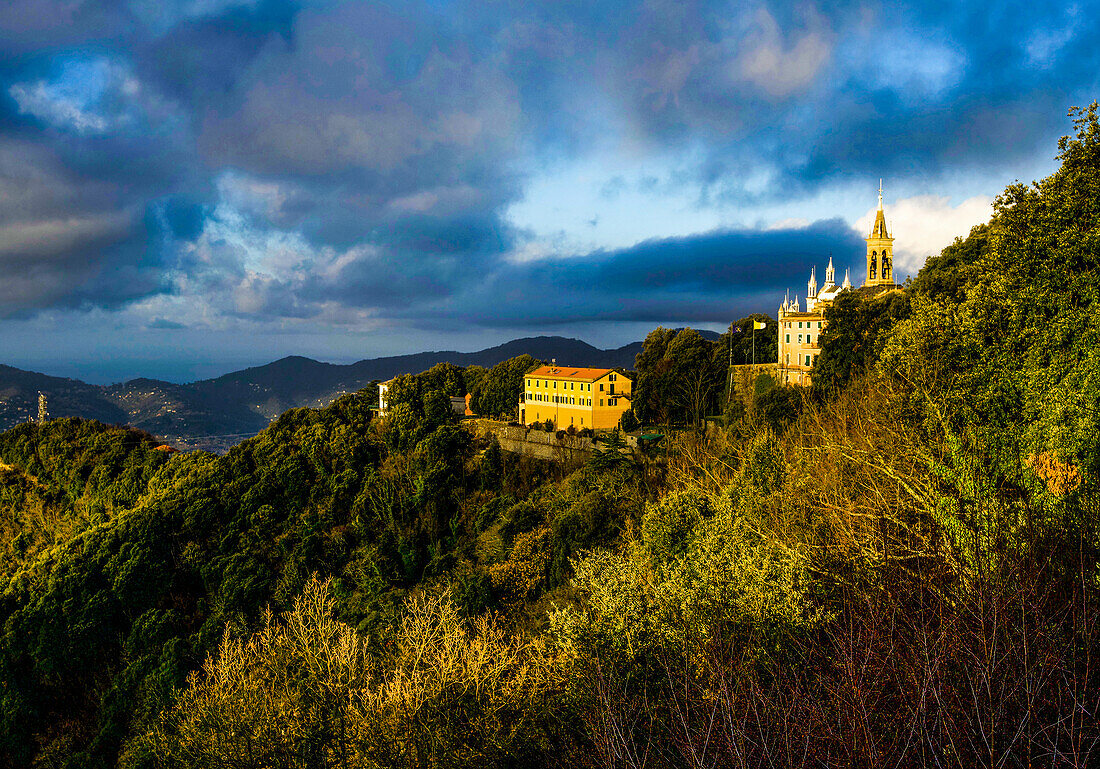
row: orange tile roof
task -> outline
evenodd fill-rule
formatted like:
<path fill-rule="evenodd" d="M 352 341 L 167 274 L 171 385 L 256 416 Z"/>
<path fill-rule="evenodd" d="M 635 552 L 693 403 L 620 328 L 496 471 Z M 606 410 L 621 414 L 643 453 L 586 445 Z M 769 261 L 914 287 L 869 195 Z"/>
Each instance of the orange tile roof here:
<path fill-rule="evenodd" d="M 542 366 L 524 376 L 554 379 L 595 381 L 616 370 L 607 368 L 589 368 L 565 366 Z"/>

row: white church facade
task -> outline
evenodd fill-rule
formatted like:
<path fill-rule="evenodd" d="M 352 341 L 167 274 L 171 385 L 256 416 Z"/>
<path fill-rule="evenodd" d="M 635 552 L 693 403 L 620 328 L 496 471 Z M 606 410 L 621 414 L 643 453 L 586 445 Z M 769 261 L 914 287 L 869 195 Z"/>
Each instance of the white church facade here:
<path fill-rule="evenodd" d="M 880 182 L 878 205 L 875 221 L 866 242 L 866 270 L 863 284 L 857 289 L 853 289 L 847 269 L 843 283 L 838 286 L 835 282 L 835 272 L 831 255 L 825 271 L 825 281 L 819 288 L 816 276 L 816 268 L 812 269 L 807 286 L 805 309 L 801 308 L 799 298 L 787 296 L 779 308 L 778 371 L 779 381 L 786 384 L 809 385 L 812 369 L 820 350 L 820 336 L 826 327 L 825 310 L 842 292 L 856 290 L 870 296 L 899 288 L 894 278 L 893 261 L 893 239 L 887 231 L 882 201 L 882 191 Z"/>

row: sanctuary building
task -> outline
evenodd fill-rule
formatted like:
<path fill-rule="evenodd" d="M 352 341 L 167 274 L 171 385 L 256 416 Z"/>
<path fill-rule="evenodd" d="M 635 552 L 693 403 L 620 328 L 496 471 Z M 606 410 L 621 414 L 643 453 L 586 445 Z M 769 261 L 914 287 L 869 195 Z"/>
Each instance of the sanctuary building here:
<path fill-rule="evenodd" d="M 524 390 L 519 405 L 519 422 L 524 425 L 551 420 L 557 429 L 566 429 L 571 425 L 579 429 L 610 429 L 616 427 L 624 412 L 630 408 L 632 382 L 630 378 L 612 369 L 559 366 L 555 364 L 543 366 L 525 375 Z"/>
<path fill-rule="evenodd" d="M 893 237 L 889 236 L 885 221 L 880 180 L 877 214 L 866 242 L 866 270 L 863 284 L 857 289 L 853 289 L 847 269 L 844 281 L 839 287 L 835 283 L 835 273 L 831 256 L 825 271 L 825 282 L 818 288 L 815 267 L 808 282 L 805 310 L 801 310 L 798 296 L 791 300 L 789 294 L 779 308 L 778 378 L 784 384 L 810 385 L 810 372 L 820 350 L 819 338 L 826 325 L 825 310 L 844 291 L 857 290 L 869 297 L 898 288 L 893 272 Z"/>

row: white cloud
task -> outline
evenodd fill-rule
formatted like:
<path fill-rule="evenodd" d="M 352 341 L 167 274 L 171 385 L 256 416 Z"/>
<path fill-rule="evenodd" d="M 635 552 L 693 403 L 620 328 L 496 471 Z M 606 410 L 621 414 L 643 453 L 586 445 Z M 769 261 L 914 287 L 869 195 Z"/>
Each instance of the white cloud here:
<path fill-rule="evenodd" d="M 134 124 L 142 112 L 163 121 L 168 119 L 170 111 L 165 103 L 144 89 L 127 64 L 107 58 L 76 56 L 60 58 L 52 78 L 12 84 L 7 92 L 16 103 L 21 113 L 30 115 L 57 128 L 84 134 L 101 134 Z"/>
<path fill-rule="evenodd" d="M 968 62 L 965 52 L 950 41 L 931 38 L 915 34 L 908 30 L 895 30 L 886 39 L 877 36 L 870 40 L 858 38 L 850 42 L 851 48 L 845 51 L 849 63 L 871 87 L 891 89 L 901 100 L 910 105 L 922 104 L 927 100 L 941 97 L 944 93 L 956 87 L 964 78 Z"/>
<path fill-rule="evenodd" d="M 253 215 L 258 215 L 274 221 L 284 216 L 284 208 L 294 192 L 287 183 L 259 179 L 236 171 L 226 171 L 217 180 L 218 193 L 223 204 L 228 205 L 230 209 Z"/>
<path fill-rule="evenodd" d="M 77 99 L 59 93 L 49 84 L 43 81 L 33 83 L 15 84 L 9 88 L 9 93 L 18 106 L 21 113 L 30 114 L 53 125 L 61 127 L 70 127 L 81 133 L 100 133 L 106 130 L 108 126 L 107 120 L 89 109 Z"/>
<path fill-rule="evenodd" d="M 811 225 L 811 221 L 802 217 L 789 217 L 770 222 L 762 228 L 769 231 L 779 230 L 803 229 Z"/>
<path fill-rule="evenodd" d="M 760 87 L 773 96 L 780 97 L 802 90 L 812 82 L 831 58 L 832 50 L 832 36 L 816 15 L 811 16 L 812 27 L 795 41 L 790 33 L 786 38 L 775 19 L 766 9 L 760 9 L 755 16 L 755 28 L 747 41 L 748 47 L 737 60 L 736 67 L 742 77 Z"/>
<path fill-rule="evenodd" d="M 1076 5 L 1067 8 L 1065 12 L 1065 20 L 1062 25 L 1058 26 L 1036 29 L 1026 41 L 1025 49 L 1030 63 L 1042 67 L 1049 67 L 1055 62 L 1059 53 L 1077 35 L 1080 19 Z"/>
<path fill-rule="evenodd" d="M 466 184 L 449 186 L 441 186 L 416 192 L 390 201 L 387 206 L 401 213 L 432 213 L 438 215 L 452 215 L 459 212 L 473 210 L 485 203 L 485 195 L 481 190 Z"/>
<path fill-rule="evenodd" d="M 894 238 L 895 267 L 900 271 L 914 274 L 922 267 L 927 256 L 937 254 L 957 237 L 965 237 L 973 226 L 988 221 L 992 213 L 993 199 L 987 196 L 975 196 L 953 206 L 947 196 L 923 195 L 900 199 L 884 206 L 888 231 Z M 876 209 L 872 208 L 853 224 L 862 238 L 867 236 L 874 222 Z"/>

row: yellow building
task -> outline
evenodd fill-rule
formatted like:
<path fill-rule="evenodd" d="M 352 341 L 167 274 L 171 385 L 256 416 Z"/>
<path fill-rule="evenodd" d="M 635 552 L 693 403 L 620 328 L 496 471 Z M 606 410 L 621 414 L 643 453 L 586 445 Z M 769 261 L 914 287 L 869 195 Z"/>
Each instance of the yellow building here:
<path fill-rule="evenodd" d="M 571 367 L 552 365 L 541 367 L 525 375 L 524 391 L 519 404 L 519 422 L 526 425 L 551 419 L 557 429 L 566 429 L 571 425 L 579 429 L 610 429 L 617 426 L 623 413 L 630 408 L 630 401 L 632 381 L 626 376 L 612 369 Z"/>
<path fill-rule="evenodd" d="M 789 384 L 808 385 L 812 368 L 820 351 L 819 337 L 826 325 L 825 310 L 843 291 L 856 290 L 870 296 L 899 288 L 894 279 L 892 246 L 894 238 L 889 236 L 885 222 L 880 181 L 878 205 L 875 221 L 866 242 L 866 270 L 863 286 L 853 290 L 847 270 L 843 284 L 837 286 L 834 281 L 835 275 L 831 256 L 825 272 L 825 283 L 818 289 L 815 268 L 811 273 L 807 286 L 806 310 L 801 310 L 797 295 L 792 301 L 788 295 L 779 309 L 778 374 L 781 382 Z"/>

